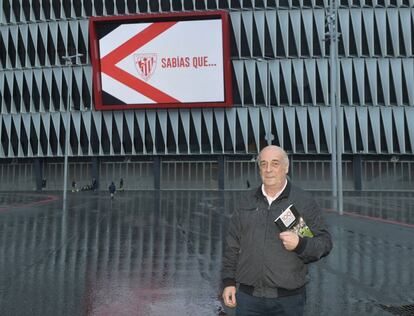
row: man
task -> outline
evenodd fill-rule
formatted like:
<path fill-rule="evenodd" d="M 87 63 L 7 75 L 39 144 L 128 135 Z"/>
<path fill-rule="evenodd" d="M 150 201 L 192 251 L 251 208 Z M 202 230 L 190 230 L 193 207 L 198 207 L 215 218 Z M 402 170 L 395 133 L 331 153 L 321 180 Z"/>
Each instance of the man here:
<path fill-rule="evenodd" d="M 78 192 L 77 185 L 75 180 L 73 180 L 72 183 L 72 192 Z"/>
<path fill-rule="evenodd" d="M 116 193 L 116 188 L 114 183 L 113 180 L 108 188 L 110 193 L 111 199 L 115 198 L 114 197 L 115 191 Z"/>
<path fill-rule="evenodd" d="M 97 181 L 95 177 L 94 179 L 93 177 L 91 186 L 93 191 L 96 191 L 97 189 Z"/>
<path fill-rule="evenodd" d="M 271 315 L 303 315 L 306 300 L 305 285 L 307 281 L 307 263 L 318 260 L 329 253 L 332 247 L 331 238 L 321 217 L 320 209 L 312 197 L 302 190 L 292 185 L 287 178 L 289 167 L 289 160 L 286 153 L 282 148 L 275 146 L 267 146 L 259 153 L 258 160 L 262 185 L 257 190 L 246 195 L 246 199 L 234 213 L 230 222 L 228 235 L 226 239 L 222 265 L 223 293 L 223 299 L 226 306 L 236 308 L 236 316 Z M 274 221 L 280 214 L 293 204 L 313 233 L 313 237 L 300 237 L 292 231 L 287 230 L 282 232 Z"/>

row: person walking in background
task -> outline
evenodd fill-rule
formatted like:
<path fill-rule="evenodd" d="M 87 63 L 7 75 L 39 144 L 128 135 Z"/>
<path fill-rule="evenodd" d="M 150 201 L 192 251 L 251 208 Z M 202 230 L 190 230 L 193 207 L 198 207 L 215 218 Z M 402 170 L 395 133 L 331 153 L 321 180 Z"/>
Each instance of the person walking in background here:
<path fill-rule="evenodd" d="M 97 187 L 97 182 L 96 178 L 93 178 L 92 180 L 92 184 L 91 184 L 93 192 L 94 191 L 96 191 Z"/>
<path fill-rule="evenodd" d="M 222 260 L 222 280 L 224 288 L 222 296 L 226 306 L 231 308 L 236 307 L 236 316 L 267 315 L 303 315 L 306 300 L 307 264 L 318 260 L 329 253 L 332 248 L 331 237 L 322 218 L 320 208 L 310 194 L 293 185 L 287 177 L 289 166 L 289 160 L 285 151 L 277 146 L 267 146 L 258 155 L 259 170 L 262 181 L 262 185 L 255 190 L 246 194 L 239 207 L 231 217 Z M 292 205 L 301 215 L 295 218 L 302 218 L 310 230 L 311 234 L 305 237 L 289 229 L 285 230 L 277 225 L 275 220 L 281 218 L 285 221 L 289 212 L 294 213 L 291 209 Z"/>
<path fill-rule="evenodd" d="M 73 180 L 72 183 L 72 192 L 77 192 L 78 190 L 77 189 L 77 185 L 75 180 Z"/>
<path fill-rule="evenodd" d="M 114 195 L 116 191 L 116 187 L 113 181 L 112 181 L 109 187 L 109 190 L 111 198 L 112 200 L 114 197 Z"/>
<path fill-rule="evenodd" d="M 125 189 L 123 187 L 124 183 L 123 178 L 120 178 L 119 189 L 119 191 L 123 191 Z"/>

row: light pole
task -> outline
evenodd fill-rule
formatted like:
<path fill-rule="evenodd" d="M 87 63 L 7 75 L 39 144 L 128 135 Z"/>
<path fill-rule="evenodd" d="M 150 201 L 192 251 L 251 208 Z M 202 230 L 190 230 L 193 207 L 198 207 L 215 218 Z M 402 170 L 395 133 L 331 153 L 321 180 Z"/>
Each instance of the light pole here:
<path fill-rule="evenodd" d="M 64 166 L 64 174 L 63 197 L 63 210 L 66 211 L 67 192 L 67 188 L 68 166 L 68 154 L 70 138 L 70 118 L 71 102 L 70 83 L 68 82 L 67 100 L 66 117 L 65 139 L 65 143 Z M 61 56 L 66 61 L 66 65 L 73 67 L 73 58 L 82 57 L 84 54 L 74 54 L 76 55 L 71 55 Z"/>
<path fill-rule="evenodd" d="M 268 121 L 267 123 L 268 127 L 267 132 L 265 136 L 265 140 L 267 140 L 267 145 L 271 145 L 274 138 L 274 137 L 271 130 L 272 128 L 272 115 L 271 106 L 270 87 L 271 89 L 270 82 L 270 62 L 268 59 L 258 58 L 256 59 L 260 62 L 261 62 L 265 63 L 266 69 L 266 98 L 265 103 L 267 107 L 268 111 Z"/>
<path fill-rule="evenodd" d="M 338 179 L 337 177 L 338 197 L 337 208 L 340 215 L 343 215 L 343 192 L 342 169 L 342 162 L 343 140 L 343 120 L 342 120 L 340 103 L 339 94 L 340 89 L 339 64 L 338 49 L 338 45 L 340 34 L 338 31 L 338 1 L 340 0 L 335 0 L 335 7 L 334 5 L 336 16 L 335 22 L 336 38 L 335 50 L 336 72 L 336 103 L 337 107 L 336 111 L 337 119 L 337 165 Z"/>
<path fill-rule="evenodd" d="M 335 207 L 341 216 L 343 212 L 342 172 L 342 119 L 339 104 L 339 96 L 338 92 L 339 80 L 338 45 L 339 38 L 337 16 L 337 0 L 330 0 L 329 15 L 328 13 L 327 20 L 329 29 L 330 51 L 330 85 L 331 89 L 330 93 L 331 113 L 331 148 L 332 156 L 331 160 L 332 180 L 332 193 L 335 203 Z"/>
<path fill-rule="evenodd" d="M 271 90 L 271 82 L 270 77 L 271 79 L 270 73 L 271 75 L 270 68 L 270 60 L 267 60 L 266 63 L 267 69 L 266 67 L 267 73 L 267 93 L 266 91 L 267 96 L 268 116 L 268 132 L 266 136 L 267 141 L 269 146 L 270 145 L 271 145 L 274 138 L 273 134 L 272 133 L 272 119 L 271 100 L 270 94 Z"/>

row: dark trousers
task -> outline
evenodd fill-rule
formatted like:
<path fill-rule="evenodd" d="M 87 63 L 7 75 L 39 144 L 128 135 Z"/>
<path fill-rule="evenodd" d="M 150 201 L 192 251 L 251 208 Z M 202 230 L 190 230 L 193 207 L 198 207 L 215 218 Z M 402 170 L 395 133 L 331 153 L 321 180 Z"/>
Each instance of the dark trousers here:
<path fill-rule="evenodd" d="M 265 298 L 252 296 L 241 291 L 237 291 L 236 296 L 237 307 L 236 308 L 236 316 L 272 316 L 276 315 L 285 316 L 302 316 L 304 312 L 304 308 L 306 301 L 306 292 L 294 295 L 275 298 Z"/>

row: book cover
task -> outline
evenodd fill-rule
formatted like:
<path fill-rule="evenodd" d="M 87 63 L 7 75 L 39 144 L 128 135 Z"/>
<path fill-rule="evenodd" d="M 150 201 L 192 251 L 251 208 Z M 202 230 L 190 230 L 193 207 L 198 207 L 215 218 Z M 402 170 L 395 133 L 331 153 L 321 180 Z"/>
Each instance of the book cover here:
<path fill-rule="evenodd" d="M 287 208 L 276 218 L 274 222 L 279 227 L 281 231 L 291 230 L 301 237 L 312 237 L 314 236 L 312 232 L 305 222 L 303 218 L 299 213 L 295 206 L 292 204 Z"/>

